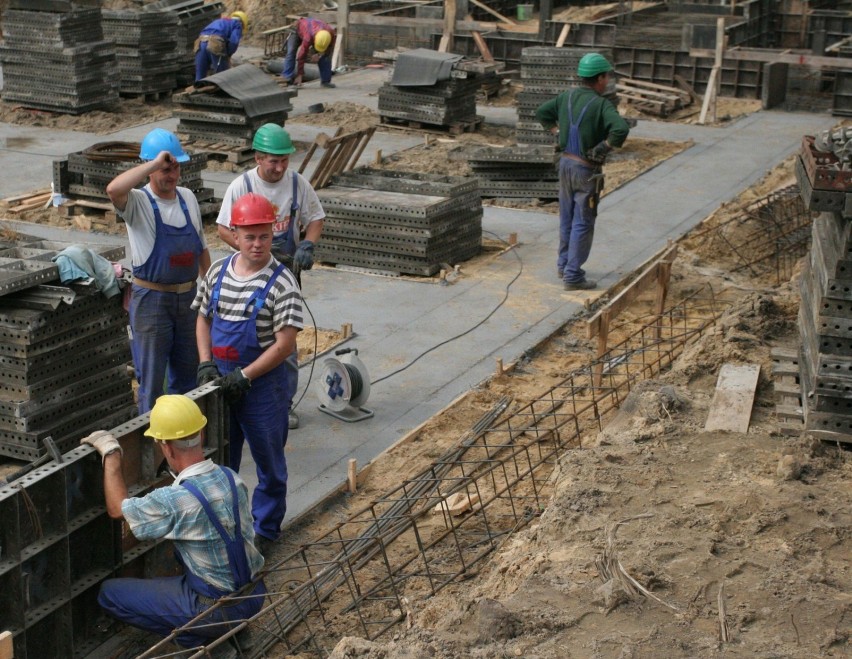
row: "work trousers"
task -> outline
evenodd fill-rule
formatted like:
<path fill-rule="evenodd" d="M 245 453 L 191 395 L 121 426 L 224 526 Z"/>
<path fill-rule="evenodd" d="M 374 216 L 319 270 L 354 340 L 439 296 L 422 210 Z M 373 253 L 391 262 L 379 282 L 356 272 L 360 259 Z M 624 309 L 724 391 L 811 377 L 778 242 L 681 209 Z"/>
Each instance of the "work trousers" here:
<path fill-rule="evenodd" d="M 584 281 L 586 274 L 582 267 L 589 257 L 592 244 L 598 203 L 597 180 L 590 180 L 594 170 L 572 159 L 562 157 L 559 166 L 559 204 L 560 226 L 557 268 L 566 283 L 576 283 Z"/>
<path fill-rule="evenodd" d="M 163 393 L 164 380 L 168 371 L 167 394 L 182 394 L 196 388 L 196 374 L 199 361 L 195 333 L 197 313 L 190 308 L 196 292 L 194 288 L 186 293 L 170 293 L 157 291 L 133 285 L 129 309 L 129 316 L 132 335 L 131 350 L 138 383 L 138 407 L 140 415 L 148 412 Z"/>
<path fill-rule="evenodd" d="M 282 74 L 283 79 L 291 81 L 295 79 L 297 72 L 296 54 L 301 44 L 301 40 L 296 32 L 291 32 L 287 40 L 287 47 Z M 330 53 L 327 52 L 318 59 L 317 65 L 319 69 L 321 82 L 326 83 L 331 81 L 332 74 Z"/>
<path fill-rule="evenodd" d="M 287 387 L 288 376 L 283 366 L 252 381 L 251 386 L 243 400 L 231 406 L 230 467 L 238 473 L 241 461 L 243 445 L 247 440 L 256 468 L 258 484 L 253 493 L 251 504 L 255 533 L 272 540 L 277 540 L 286 511 L 286 502 L 288 471 L 284 451 L 288 434 L 288 413 L 290 397 Z"/>
<path fill-rule="evenodd" d="M 98 597 L 99 604 L 110 616 L 135 627 L 164 636 L 185 625 L 209 607 L 209 603 L 200 603 L 198 594 L 189 587 L 185 576 L 148 579 L 120 578 L 107 580 L 102 584 Z M 201 646 L 221 636 L 229 630 L 228 620 L 239 621 L 253 616 L 262 607 L 264 596 L 244 599 L 233 605 L 221 607 L 204 618 L 191 631 L 180 634 L 176 639 L 182 647 L 194 647 Z"/>
<path fill-rule="evenodd" d="M 230 68 L 230 59 L 227 54 L 214 54 L 208 47 L 208 42 L 201 42 L 198 50 L 195 54 L 195 81 L 198 82 L 210 75 L 211 69 L 215 74 Z"/>

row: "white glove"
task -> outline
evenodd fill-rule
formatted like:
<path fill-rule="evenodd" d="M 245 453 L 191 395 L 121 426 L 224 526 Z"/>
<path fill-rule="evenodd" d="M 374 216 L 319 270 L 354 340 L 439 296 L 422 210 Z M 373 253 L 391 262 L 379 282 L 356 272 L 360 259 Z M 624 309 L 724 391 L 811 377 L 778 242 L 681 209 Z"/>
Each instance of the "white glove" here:
<path fill-rule="evenodd" d="M 97 450 L 102 457 L 102 462 L 105 457 L 110 454 L 117 451 L 123 455 L 123 450 L 115 437 L 109 432 L 102 430 L 98 430 L 81 439 L 81 445 L 86 444 L 91 446 Z"/>

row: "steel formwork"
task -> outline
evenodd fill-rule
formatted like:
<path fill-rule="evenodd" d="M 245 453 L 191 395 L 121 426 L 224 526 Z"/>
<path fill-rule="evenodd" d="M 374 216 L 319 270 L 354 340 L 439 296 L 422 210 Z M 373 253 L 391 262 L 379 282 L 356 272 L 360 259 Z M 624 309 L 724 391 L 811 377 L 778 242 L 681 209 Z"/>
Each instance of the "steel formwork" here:
<path fill-rule="evenodd" d="M 171 643 L 181 629 L 148 650 L 142 657 L 202 657 L 232 637 L 243 641 L 240 656 L 255 657 L 280 641 L 289 653 L 310 652 L 327 656 L 324 629 L 329 623 L 374 640 L 406 618 L 409 610 L 405 592 L 434 594 L 447 585 L 475 575 L 476 569 L 506 538 L 540 514 L 552 493 L 551 472 L 562 452 L 580 445 L 585 431 L 601 428 L 603 415 L 618 406 L 636 382 L 654 376 L 672 364 L 689 342 L 702 334 L 719 316 L 724 308 L 707 285 L 614 345 L 601 359 L 575 371 L 537 399 L 510 410 L 510 399 L 500 399 L 454 447 L 429 467 L 355 513 L 332 530 L 264 570 L 262 576 L 269 590 L 268 602 L 261 612 L 205 648 L 178 650 Z M 449 515 L 448 498 L 452 495 L 471 504 L 468 515 Z M 602 370 L 601 386 L 594 386 L 594 371 Z M 244 630 L 249 630 L 250 648 L 246 650 Z M 227 597 L 215 606 L 228 605 Z"/>

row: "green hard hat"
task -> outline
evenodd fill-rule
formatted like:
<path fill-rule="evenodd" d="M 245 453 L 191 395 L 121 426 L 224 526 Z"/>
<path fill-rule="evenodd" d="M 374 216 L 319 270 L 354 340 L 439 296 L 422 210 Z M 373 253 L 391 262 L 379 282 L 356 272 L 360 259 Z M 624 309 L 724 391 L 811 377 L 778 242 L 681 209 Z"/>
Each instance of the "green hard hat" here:
<path fill-rule="evenodd" d="M 289 155 L 296 151 L 288 132 L 279 125 L 272 123 L 268 123 L 261 126 L 254 135 L 252 147 L 255 151 L 276 155 Z"/>
<path fill-rule="evenodd" d="M 603 73 L 614 70 L 612 66 L 605 57 L 598 53 L 592 53 L 588 53 L 581 58 L 578 67 L 578 75 L 582 78 L 591 78 Z"/>

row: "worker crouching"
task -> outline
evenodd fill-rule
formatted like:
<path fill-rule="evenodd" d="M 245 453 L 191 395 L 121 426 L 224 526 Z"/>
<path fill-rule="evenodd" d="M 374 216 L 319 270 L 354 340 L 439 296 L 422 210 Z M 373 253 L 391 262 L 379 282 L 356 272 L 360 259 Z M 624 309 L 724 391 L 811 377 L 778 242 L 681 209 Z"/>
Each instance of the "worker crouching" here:
<path fill-rule="evenodd" d="M 254 533 L 249 515 L 248 488 L 234 471 L 215 464 L 203 455 L 202 432 L 208 422 L 194 401 L 183 395 L 164 395 L 157 400 L 150 414 L 150 427 L 144 434 L 157 442 L 175 478 L 173 485 L 158 488 L 143 497 L 129 497 L 122 471 L 122 450 L 115 437 L 104 431 L 97 431 L 80 441 L 95 448 L 103 456 L 105 504 L 110 517 L 125 520 L 132 534 L 141 541 L 163 539 L 173 540 L 176 556 L 186 572 L 183 576 L 148 579 L 127 578 L 109 579 L 102 584 L 98 599 L 100 605 L 112 616 L 135 627 L 164 636 L 186 625 L 217 601 L 244 589 L 233 602 L 224 601 L 194 626 L 180 633 L 175 640 L 184 647 L 197 647 L 225 634 L 234 623 L 250 618 L 261 609 L 266 591 L 262 583 L 246 588 L 264 565 L 264 559 L 254 545 Z"/>

